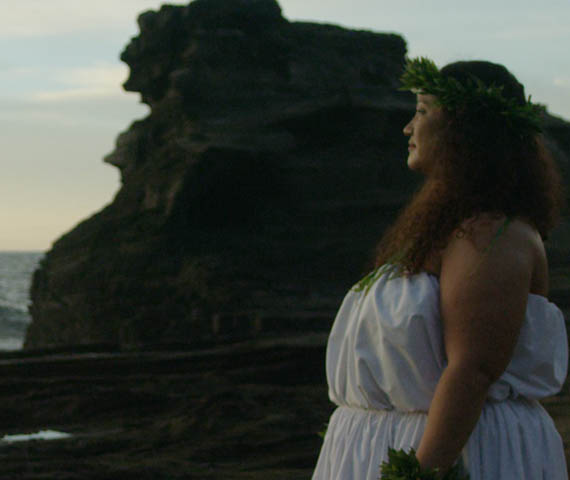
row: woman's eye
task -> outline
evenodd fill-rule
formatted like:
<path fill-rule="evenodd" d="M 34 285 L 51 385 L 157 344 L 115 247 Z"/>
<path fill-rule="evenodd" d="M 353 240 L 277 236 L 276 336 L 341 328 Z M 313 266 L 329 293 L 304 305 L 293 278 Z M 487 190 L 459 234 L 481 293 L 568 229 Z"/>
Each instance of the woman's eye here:
<path fill-rule="evenodd" d="M 422 109 L 416 109 L 416 112 L 419 113 L 423 114 L 426 113 L 426 110 Z"/>

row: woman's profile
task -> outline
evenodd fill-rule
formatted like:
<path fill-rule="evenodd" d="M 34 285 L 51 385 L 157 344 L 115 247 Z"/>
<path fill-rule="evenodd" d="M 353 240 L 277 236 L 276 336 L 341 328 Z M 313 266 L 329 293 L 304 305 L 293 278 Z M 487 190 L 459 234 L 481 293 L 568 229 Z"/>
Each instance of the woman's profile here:
<path fill-rule="evenodd" d="M 425 176 L 424 183 L 379 242 L 375 269 L 348 292 L 337 314 L 327 345 L 326 368 L 330 399 L 338 406 L 331 417 L 312 480 L 369 480 L 381 478 L 462 478 L 468 474 L 471 480 L 560 480 L 568 478 L 562 441 L 551 419 L 538 401 L 559 392 L 566 377 L 568 350 L 564 318 L 559 308 L 548 300 L 548 267 L 543 241 L 557 223 L 563 197 L 557 168 L 543 144 L 540 128 L 541 110 L 526 99 L 523 87 L 504 66 L 484 61 L 455 62 L 439 70 L 428 58 L 409 60 L 402 78 L 403 88 L 417 93 L 416 113 L 402 131 L 409 139 L 407 166 Z"/>

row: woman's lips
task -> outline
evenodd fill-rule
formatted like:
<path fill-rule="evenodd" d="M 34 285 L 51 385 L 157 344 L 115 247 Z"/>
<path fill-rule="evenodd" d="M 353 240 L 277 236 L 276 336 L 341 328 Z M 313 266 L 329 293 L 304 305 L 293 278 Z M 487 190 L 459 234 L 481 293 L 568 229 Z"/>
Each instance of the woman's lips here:
<path fill-rule="evenodd" d="M 415 144 L 409 144 L 408 149 L 410 151 L 416 148 Z"/>

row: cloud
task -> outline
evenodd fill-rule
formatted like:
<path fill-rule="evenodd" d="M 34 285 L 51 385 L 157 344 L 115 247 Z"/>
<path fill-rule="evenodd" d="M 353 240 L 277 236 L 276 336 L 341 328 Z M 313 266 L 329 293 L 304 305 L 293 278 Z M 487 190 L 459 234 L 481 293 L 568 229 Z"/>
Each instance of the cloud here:
<path fill-rule="evenodd" d="M 92 66 L 84 67 L 77 67 L 60 70 L 55 73 L 56 79 L 63 83 L 71 85 L 103 85 L 107 86 L 112 85 L 116 85 L 124 80 L 128 72 L 128 67 L 122 64 L 99 63 Z"/>
<path fill-rule="evenodd" d="M 46 125 L 55 124 L 68 127 L 80 125 L 95 127 L 113 128 L 118 131 L 125 128 L 130 119 L 142 117 L 148 113 L 148 107 L 141 104 L 139 94 L 123 91 L 122 84 L 128 76 L 128 67 L 120 63 L 97 62 L 87 66 L 50 68 L 43 67 L 11 69 L 4 71 L 0 91 L 0 122 L 9 119 L 24 129 L 35 128 L 42 128 Z"/>
<path fill-rule="evenodd" d="M 158 10 L 163 2 L 159 0 L 101 0 L 94 2 L 89 2 L 74 0 L 3 0 L 0 18 L 0 36 L 33 36 L 54 35 L 82 31 L 134 27 L 138 14 L 149 9 Z"/>
<path fill-rule="evenodd" d="M 76 88 L 78 89 L 73 89 L 58 91 L 37 92 L 31 99 L 41 102 L 59 102 L 69 100 L 83 100 L 93 98 L 98 98 L 114 96 L 117 97 L 123 97 L 124 93 L 119 91 L 113 91 L 103 88 Z"/>
<path fill-rule="evenodd" d="M 122 85 L 128 76 L 129 70 L 127 66 L 120 63 L 98 62 L 88 66 L 48 68 L 44 67 L 20 67 L 3 69 L 0 85 L 2 92 L 8 92 L 11 98 L 19 98 L 34 102 L 48 102 L 68 100 L 80 100 L 84 99 L 125 96 Z M 0 98 L 5 97 L 5 95 L 0 94 Z"/>
<path fill-rule="evenodd" d="M 553 85 L 559 87 L 566 88 L 570 88 L 570 76 L 563 76 L 559 77 L 555 77 L 553 81 Z"/>
<path fill-rule="evenodd" d="M 32 100 L 43 102 L 47 102 L 107 97 L 124 97 L 125 92 L 123 91 L 121 86 L 128 76 L 128 69 L 125 65 L 119 64 L 97 64 L 97 65 L 86 67 L 64 68 L 56 69 L 49 72 L 50 79 L 54 84 L 58 84 L 58 88 L 36 92 L 31 95 Z"/>
<path fill-rule="evenodd" d="M 517 41 L 524 40 L 548 40 L 567 39 L 570 37 L 567 25 L 541 24 L 530 24 L 529 24 L 513 28 L 502 30 L 493 34 L 492 37 L 497 39 Z"/>

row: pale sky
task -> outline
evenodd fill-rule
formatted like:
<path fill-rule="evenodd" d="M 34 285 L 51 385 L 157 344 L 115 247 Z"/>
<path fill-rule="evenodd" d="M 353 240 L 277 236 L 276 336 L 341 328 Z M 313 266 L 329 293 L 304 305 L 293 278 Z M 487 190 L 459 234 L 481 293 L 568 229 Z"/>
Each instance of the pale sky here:
<path fill-rule="evenodd" d="M 128 76 L 128 67 L 120 62 L 119 55 L 131 37 L 138 34 L 136 18 L 141 11 L 159 8 L 163 2 L 156 0 L 99 0 L 95 2 L 72 0 L 0 0 L 0 137 L 2 146 L 0 188 L 0 250 L 46 250 L 62 234 L 110 202 L 119 187 L 119 171 L 101 161 L 113 149 L 116 136 L 129 127 L 131 121 L 148 115 L 148 107 L 139 103 L 139 94 L 122 92 L 121 84 Z M 515 74 L 535 101 L 546 104 L 551 113 L 570 120 L 570 63 L 567 52 L 570 41 L 570 0 L 547 0 L 541 4 L 535 0 L 481 0 L 474 2 L 445 0 L 282 0 L 280 4 L 285 18 L 337 24 L 353 28 L 401 34 L 407 41 L 410 56 L 426 55 L 441 65 L 458 59 L 483 59 L 502 63 Z M 182 5 L 189 2 L 167 2 Z"/>

